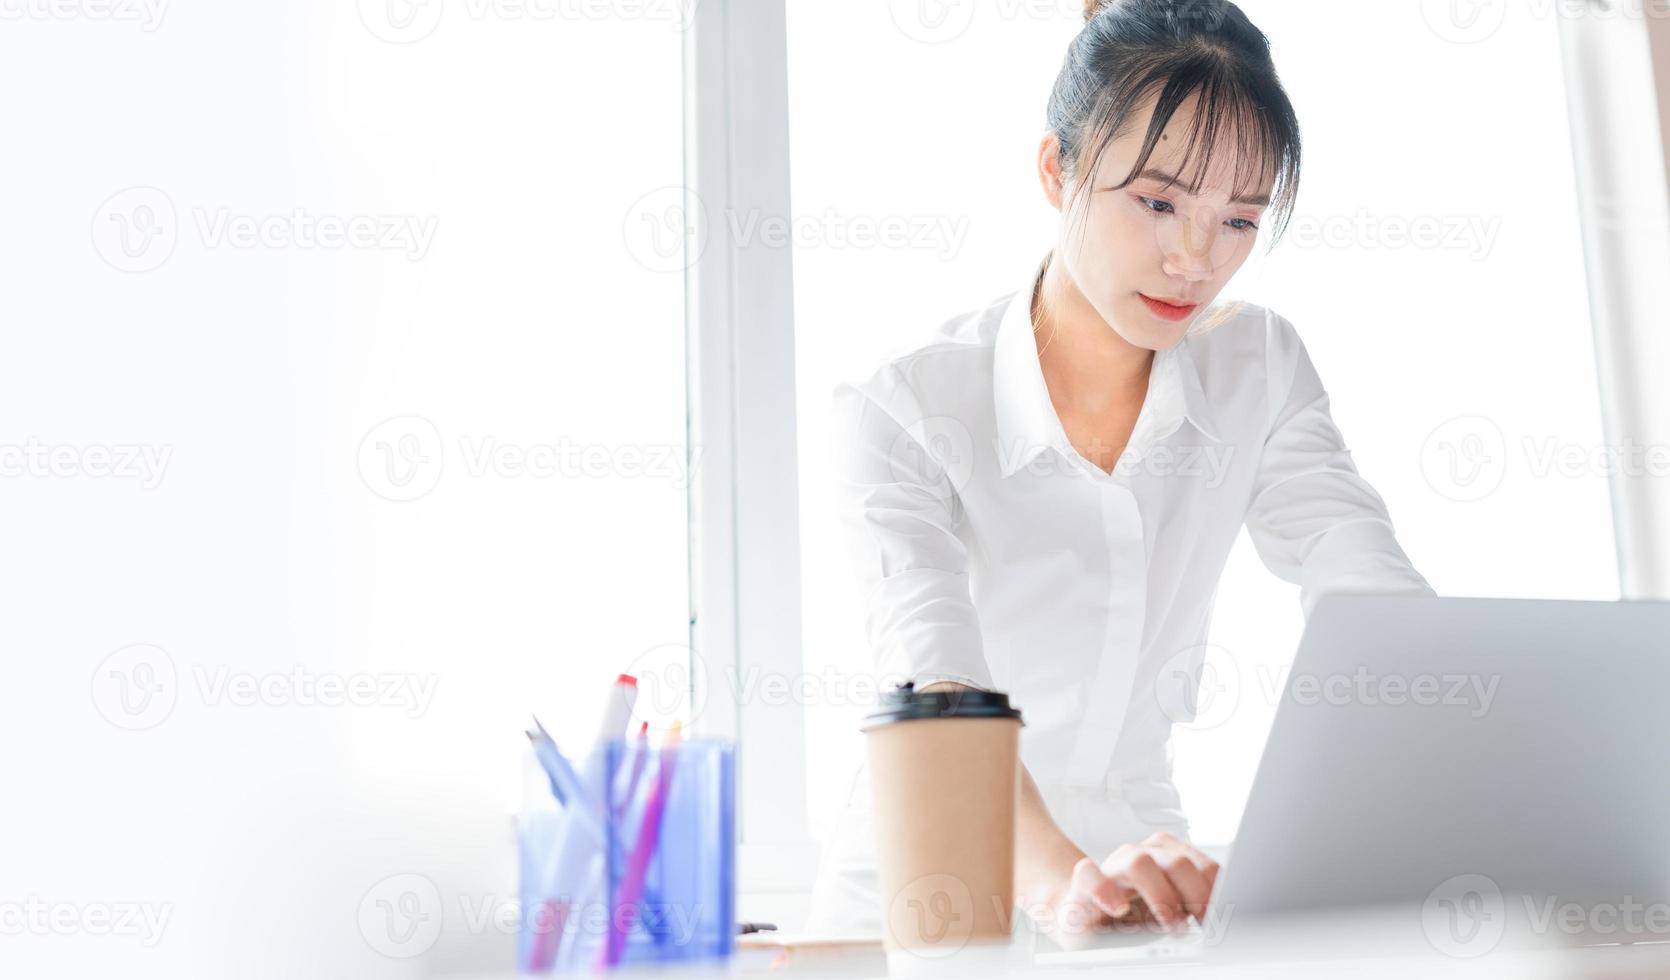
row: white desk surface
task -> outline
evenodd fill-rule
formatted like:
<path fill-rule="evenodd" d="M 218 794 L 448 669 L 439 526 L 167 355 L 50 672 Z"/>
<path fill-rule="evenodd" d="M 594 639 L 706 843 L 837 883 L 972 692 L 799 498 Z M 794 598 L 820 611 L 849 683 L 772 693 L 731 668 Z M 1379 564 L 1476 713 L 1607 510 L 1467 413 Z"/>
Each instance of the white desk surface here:
<path fill-rule="evenodd" d="M 681 980 L 717 980 L 723 978 L 838 978 L 941 977 L 958 980 L 988 976 L 1033 977 L 1062 980 L 1092 971 L 1137 979 L 1190 980 L 1197 978 L 1328 978 L 1454 980 L 1659 980 L 1670 976 L 1670 943 L 1649 943 L 1531 951 L 1500 950 L 1466 960 L 1436 953 L 1414 956 L 1282 960 L 1219 963 L 1163 961 L 1135 963 L 1095 963 L 1043 965 L 1016 964 L 1003 969 L 969 968 L 953 959 L 909 965 L 905 971 L 886 972 L 886 964 L 872 953 L 803 959 L 769 969 L 760 958 L 741 959 L 724 968 L 644 968 L 619 971 L 621 977 L 663 977 Z M 478 978 L 482 980 L 521 980 L 518 974 L 507 972 Z"/>

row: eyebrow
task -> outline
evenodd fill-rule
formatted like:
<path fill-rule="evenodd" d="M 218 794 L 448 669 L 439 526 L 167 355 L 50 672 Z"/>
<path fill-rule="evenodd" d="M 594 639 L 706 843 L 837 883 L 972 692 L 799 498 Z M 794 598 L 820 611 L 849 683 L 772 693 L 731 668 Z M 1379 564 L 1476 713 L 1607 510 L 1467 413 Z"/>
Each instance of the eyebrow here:
<path fill-rule="evenodd" d="M 1138 179 L 1147 179 L 1157 181 L 1167 185 L 1180 184 L 1180 179 L 1175 176 L 1154 168 L 1144 170 L 1138 174 Z M 1259 207 L 1266 207 L 1270 202 L 1268 195 L 1256 195 L 1256 196 L 1236 198 L 1230 203 Z"/>

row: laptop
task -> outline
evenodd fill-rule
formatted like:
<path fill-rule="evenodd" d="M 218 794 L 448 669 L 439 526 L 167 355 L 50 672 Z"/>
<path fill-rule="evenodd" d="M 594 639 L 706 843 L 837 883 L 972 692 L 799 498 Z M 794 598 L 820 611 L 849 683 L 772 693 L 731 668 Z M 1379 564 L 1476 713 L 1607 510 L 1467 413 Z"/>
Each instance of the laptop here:
<path fill-rule="evenodd" d="M 1205 919 L 1181 936 L 1123 927 L 1070 951 L 1040 936 L 1034 948 L 1038 962 L 1090 963 L 1117 960 L 1360 954 L 1366 944 L 1381 952 L 1468 958 L 1502 947 L 1670 940 L 1670 602 L 1565 601 L 1332 594 L 1321 599 L 1307 622 L 1233 846 L 1226 856 Z"/>

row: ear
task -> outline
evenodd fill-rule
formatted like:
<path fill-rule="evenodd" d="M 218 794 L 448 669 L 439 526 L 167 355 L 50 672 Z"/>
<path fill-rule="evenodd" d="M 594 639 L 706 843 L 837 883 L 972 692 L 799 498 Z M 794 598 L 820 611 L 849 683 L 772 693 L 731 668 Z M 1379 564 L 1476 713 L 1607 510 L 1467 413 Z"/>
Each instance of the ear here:
<path fill-rule="evenodd" d="M 1060 151 L 1060 142 L 1053 132 L 1046 135 L 1040 143 L 1037 162 L 1039 178 L 1047 199 L 1054 208 L 1059 211 L 1063 208 L 1065 196 L 1065 182 Z"/>

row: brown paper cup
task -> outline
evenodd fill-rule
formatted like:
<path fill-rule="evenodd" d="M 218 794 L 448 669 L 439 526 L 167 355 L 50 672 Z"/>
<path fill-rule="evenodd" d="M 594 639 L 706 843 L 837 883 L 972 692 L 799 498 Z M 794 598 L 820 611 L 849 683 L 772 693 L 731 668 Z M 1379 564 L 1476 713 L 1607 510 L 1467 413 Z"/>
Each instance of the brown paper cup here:
<path fill-rule="evenodd" d="M 880 709 L 865 721 L 873 794 L 881 907 L 886 947 L 930 958 L 951 956 L 968 946 L 1008 942 L 1013 922 L 1015 827 L 1019 788 L 1018 742 L 1021 719 L 1003 694 L 946 691 L 920 695 L 908 685 L 884 696 Z"/>

